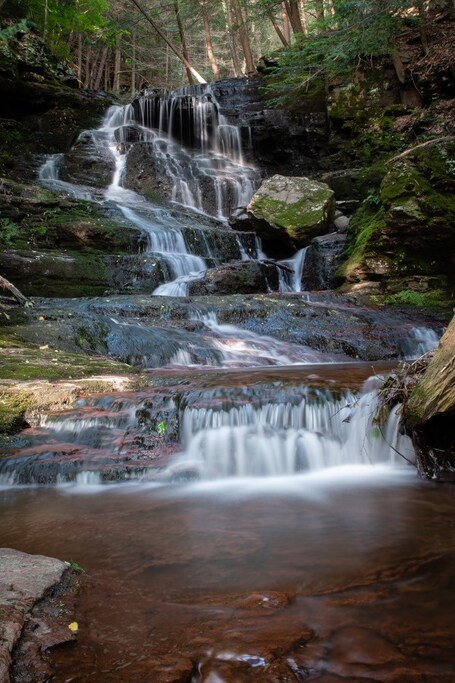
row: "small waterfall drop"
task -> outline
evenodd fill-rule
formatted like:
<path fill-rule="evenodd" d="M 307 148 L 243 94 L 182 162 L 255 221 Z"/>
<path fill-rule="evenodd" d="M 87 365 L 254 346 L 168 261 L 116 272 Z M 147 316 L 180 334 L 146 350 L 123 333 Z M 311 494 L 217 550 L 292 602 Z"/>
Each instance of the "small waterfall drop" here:
<path fill-rule="evenodd" d="M 280 283 L 279 291 L 286 292 L 302 292 L 302 278 L 307 251 L 309 247 L 304 247 L 296 252 L 293 257 L 279 262 L 279 264 L 285 266 L 286 270 L 282 269 L 280 271 Z"/>
<path fill-rule="evenodd" d="M 237 477 L 271 477 L 291 475 L 299 472 L 351 465 L 395 464 L 401 460 L 397 453 L 403 454 L 407 460 L 413 460 L 414 454 L 409 437 L 399 434 L 399 417 L 396 409 L 392 411 L 385 425 L 378 427 L 373 423 L 377 400 L 375 393 L 367 392 L 357 396 L 348 392 L 338 397 L 327 391 L 321 391 L 313 395 L 308 391 L 300 401 L 266 402 L 256 405 L 245 402 L 239 405 L 215 405 L 210 408 L 185 408 L 182 419 L 182 437 L 185 450 L 175 463 L 175 471 L 206 479 L 215 479 Z"/>

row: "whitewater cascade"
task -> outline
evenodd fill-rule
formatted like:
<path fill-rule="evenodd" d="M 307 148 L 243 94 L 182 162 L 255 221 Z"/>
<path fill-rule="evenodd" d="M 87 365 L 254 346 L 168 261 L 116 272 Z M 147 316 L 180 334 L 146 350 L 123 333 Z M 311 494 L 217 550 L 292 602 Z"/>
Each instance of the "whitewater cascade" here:
<path fill-rule="evenodd" d="M 278 477 L 349 465 L 406 464 L 399 454 L 412 461 L 414 457 L 411 441 L 399 432 L 399 415 L 393 409 L 384 425 L 377 426 L 374 421 L 378 405 L 377 396 L 369 383 L 361 393 L 297 386 L 279 390 L 274 398 L 265 387 L 234 387 L 204 390 L 198 393 L 185 393 L 170 399 L 106 396 L 89 398 L 84 405 L 64 413 L 42 418 L 40 427 L 23 432 L 24 445 L 14 453 L 0 459 L 0 485 L 87 483 L 118 480 L 118 472 L 123 471 L 122 478 L 165 483 L 190 479 L 212 480 L 239 477 Z M 146 442 L 155 431 L 160 420 L 165 429 L 176 420 L 174 449 L 182 451 L 171 459 L 171 464 L 163 469 L 147 459 L 147 448 L 134 445 Z M 105 462 L 111 463 L 106 471 Z"/>
<path fill-rule="evenodd" d="M 250 145 L 251 135 L 249 127 L 239 127 L 231 124 L 221 112 L 211 85 L 206 85 L 187 87 L 171 92 L 151 90 L 134 100 L 125 112 L 127 117 L 141 126 L 141 130 L 153 130 L 155 135 L 147 140 L 152 146 L 157 175 L 164 174 L 169 178 L 172 188 L 172 200 L 200 211 L 226 219 L 237 207 L 245 207 L 260 184 L 261 176 L 255 168 L 245 162 L 244 147 Z M 127 144 L 132 129 L 127 127 L 120 131 L 120 142 Z"/>
<path fill-rule="evenodd" d="M 231 208 L 247 202 L 258 185 L 261 178 L 256 170 L 243 164 L 241 138 L 235 126 L 229 126 L 221 116 L 216 117 L 215 138 L 207 133 L 207 142 L 199 152 L 184 149 L 173 137 L 174 126 L 168 131 L 157 122 L 157 130 L 136 122 L 136 105 L 110 106 L 99 129 L 82 131 L 75 144 L 75 149 L 90 161 L 102 162 L 113 167 L 111 184 L 102 192 L 62 179 L 65 175 L 65 155 L 59 154 L 48 157 L 39 170 L 39 180 L 50 188 L 78 199 L 113 202 L 131 224 L 139 228 L 148 238 L 147 252 L 157 258 L 157 266 L 163 282 L 153 293 L 159 295 L 186 296 L 189 282 L 202 276 L 209 266 L 223 263 L 222 253 L 210 243 L 210 230 L 196 226 L 194 218 L 165 206 L 152 203 L 123 185 L 131 136 L 137 144 L 145 145 L 150 150 L 149 159 L 154 159 L 154 172 L 159 176 L 168 178 L 173 201 L 193 210 L 206 214 L 212 213 L 220 220 L 224 221 Z M 253 244 L 247 236 L 229 230 L 230 237 L 237 242 L 237 258 L 242 260 L 260 257 L 260 243 Z M 202 112 L 195 129 L 202 131 L 209 126 L 209 110 L 216 112 L 215 102 L 208 103 L 208 95 L 201 95 L 201 102 L 195 96 L 192 100 L 194 108 Z M 188 236 L 196 234 L 200 254 L 188 247 Z M 179 110 L 169 93 L 163 97 L 172 112 Z M 174 114 L 169 113 L 168 119 L 172 122 Z M 203 207 L 206 198 L 209 206 Z M 176 103 L 182 98 L 175 96 Z"/>

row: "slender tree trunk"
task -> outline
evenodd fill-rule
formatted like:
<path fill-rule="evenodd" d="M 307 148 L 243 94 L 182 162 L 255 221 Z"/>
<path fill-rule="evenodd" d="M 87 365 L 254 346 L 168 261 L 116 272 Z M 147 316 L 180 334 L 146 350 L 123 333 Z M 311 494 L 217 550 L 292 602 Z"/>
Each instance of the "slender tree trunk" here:
<path fill-rule="evenodd" d="M 91 61 L 92 53 L 90 48 L 88 48 L 86 52 L 85 61 L 85 67 L 84 88 L 88 89 L 90 85 L 91 67 Z"/>
<path fill-rule="evenodd" d="M 281 13 L 283 28 L 283 34 L 288 44 L 292 43 L 291 42 L 291 31 L 290 26 L 289 19 L 284 2 L 281 2 Z"/>
<path fill-rule="evenodd" d="M 246 70 L 248 74 L 255 72 L 255 67 L 247 30 L 241 7 L 238 0 L 230 0 L 238 28 L 238 32 L 245 60 Z"/>
<path fill-rule="evenodd" d="M 324 0 L 314 0 L 314 4 L 316 16 L 317 21 L 318 20 L 323 20 L 325 15 L 324 4 Z"/>
<path fill-rule="evenodd" d="M 165 33 L 150 16 L 144 9 L 138 0 L 129 0 L 137 8 L 147 21 L 154 29 L 156 32 L 166 43 L 172 51 L 185 66 L 189 68 L 192 74 L 199 83 L 206 83 L 206 81 L 180 52 L 174 44 Z"/>
<path fill-rule="evenodd" d="M 216 80 L 220 80 L 220 71 L 214 52 L 210 24 L 206 4 L 206 0 L 199 0 L 200 9 L 204 27 L 204 32 L 205 44 L 208 60 L 215 79 Z"/>
<path fill-rule="evenodd" d="M 288 47 L 290 43 L 291 42 L 287 40 L 280 27 L 275 16 L 274 16 L 273 12 L 268 12 L 268 16 L 283 46 Z"/>
<path fill-rule="evenodd" d="M 299 0 L 299 10 L 302 23 L 304 32 L 306 35 L 308 31 L 308 26 L 306 8 L 306 0 Z"/>
<path fill-rule="evenodd" d="M 426 30 L 426 20 L 425 9 L 423 0 L 418 0 L 416 4 L 417 4 L 420 22 L 420 35 L 421 39 L 422 49 L 425 55 L 428 55 L 429 51 L 429 47 L 428 42 Z"/>
<path fill-rule="evenodd" d="M 120 41 L 120 37 L 117 37 L 114 55 L 114 67 L 113 86 L 113 90 L 116 94 L 120 92 L 120 78 L 121 60 Z"/>
<path fill-rule="evenodd" d="M 186 37 L 180 14 L 180 9 L 178 4 L 178 0 L 174 0 L 173 4 L 181 43 L 185 69 L 189 85 L 193 85 L 194 83 L 193 75 L 188 63 L 190 63 Z"/>
<path fill-rule="evenodd" d="M 102 52 L 98 69 L 96 77 L 93 86 L 94 90 L 99 90 L 100 88 L 103 73 L 105 68 L 107 55 L 108 51 L 108 47 L 105 47 Z"/>
<path fill-rule="evenodd" d="M 78 35 L 77 54 L 77 78 L 79 82 L 80 86 L 82 83 L 82 38 L 81 34 Z"/>
<path fill-rule="evenodd" d="M 131 94 L 134 95 L 136 91 L 136 40 L 137 36 L 136 34 L 136 30 L 133 30 L 132 37 L 132 57 L 131 80 Z"/>
<path fill-rule="evenodd" d="M 240 61 L 238 57 L 238 52 L 236 48 L 235 39 L 232 20 L 232 10 L 230 4 L 228 4 L 227 0 L 222 0 L 223 7 L 225 16 L 226 26 L 226 32 L 227 38 L 229 42 L 231 62 L 232 62 L 233 75 L 237 77 L 241 75 L 241 68 Z"/>

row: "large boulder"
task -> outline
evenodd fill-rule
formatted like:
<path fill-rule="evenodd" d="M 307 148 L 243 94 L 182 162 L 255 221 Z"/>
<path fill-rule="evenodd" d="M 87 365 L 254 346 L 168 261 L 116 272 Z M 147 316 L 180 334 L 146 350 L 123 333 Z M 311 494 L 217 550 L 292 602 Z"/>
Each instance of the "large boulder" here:
<path fill-rule="evenodd" d="M 334 192 L 325 184 L 303 177 L 288 177 L 280 175 L 275 175 L 265 181 L 253 197 L 248 206 L 248 215 L 252 224 L 261 238 L 266 249 L 278 256 L 287 255 L 302 247 L 307 246 L 314 237 L 328 232 L 332 221 L 335 207 Z"/>
<path fill-rule="evenodd" d="M 425 477 L 442 479 L 448 477 L 455 480 L 455 316 L 441 339 L 438 349 L 433 357 L 423 378 L 414 388 L 406 405 L 406 425 L 412 436 L 418 455 L 420 471 Z"/>

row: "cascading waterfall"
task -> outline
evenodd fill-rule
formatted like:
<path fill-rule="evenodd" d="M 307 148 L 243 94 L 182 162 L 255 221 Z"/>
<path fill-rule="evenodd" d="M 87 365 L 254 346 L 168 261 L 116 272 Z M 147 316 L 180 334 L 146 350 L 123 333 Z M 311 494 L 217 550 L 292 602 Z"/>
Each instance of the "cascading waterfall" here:
<path fill-rule="evenodd" d="M 367 392 L 359 396 L 347 393 L 338 398 L 326 390 L 314 396 L 305 396 L 300 402 L 266 403 L 259 405 L 244 404 L 239 406 L 185 409 L 182 420 L 182 431 L 185 450 L 175 467 L 177 471 L 196 473 L 203 479 L 291 475 L 297 472 L 348 465 L 394 464 L 400 452 L 409 460 L 413 460 L 413 450 L 409 438 L 400 434 L 398 429 L 399 419 L 396 410 L 392 411 L 385 425 L 378 427 L 372 422 L 378 404 L 375 392 Z"/>
<path fill-rule="evenodd" d="M 144 398 L 106 396 L 90 399 L 84 407 L 43 419 L 38 429 L 24 432 L 23 444 L 0 459 L 0 485 L 78 482 L 100 483 L 104 478 L 117 480 L 116 466 L 122 473 L 122 479 L 145 479 L 163 483 L 194 478 L 206 480 L 240 477 L 274 477 L 348 465 L 404 465 L 399 453 L 412 462 L 414 455 L 410 440 L 399 433 L 399 417 L 396 410 L 392 410 L 385 424 L 379 427 L 374 421 L 378 403 L 370 382 L 360 394 L 297 386 L 277 391 L 274 398 L 271 387 L 232 387 L 185 394 L 176 400 L 164 397 Z M 181 453 L 172 457 L 170 466 L 158 468 L 147 460 L 147 448 L 142 453 L 139 444 L 156 434 L 157 422 L 165 424 L 175 419 L 179 420 L 175 438 L 179 435 Z M 104 472 L 105 462 L 110 463 L 109 469 Z M 176 440 L 174 450 L 179 448 Z"/>
<path fill-rule="evenodd" d="M 245 163 L 241 128 L 229 123 L 220 110 L 211 86 L 207 86 L 186 87 L 171 93 L 166 91 L 148 91 L 130 105 L 130 117 L 142 126 L 156 131 L 156 137 L 152 140 L 154 156 L 158 168 L 172 180 L 172 200 L 221 218 L 227 218 L 236 207 L 245 207 L 260 183 L 260 174 L 255 168 Z M 249 130 L 245 130 L 243 137 L 250 140 Z M 167 161 L 172 157 L 172 165 Z"/>
<path fill-rule="evenodd" d="M 185 150 L 172 139 L 172 131 L 167 138 L 162 127 L 157 131 L 145 126 L 138 126 L 133 105 L 110 107 L 99 129 L 81 132 L 75 147 L 82 147 L 86 153 L 105 157 L 107 152 L 115 164 L 111 183 L 104 192 L 104 199 L 115 204 L 129 222 L 138 227 L 148 236 L 148 252 L 155 254 L 163 266 L 162 271 L 166 281 L 153 292 L 157 295 L 186 296 L 189 281 L 200 278 L 207 269 L 207 257 L 213 263 L 222 263 L 222 258 L 210 248 L 203 229 L 193 226 L 191 231 L 199 233 L 199 243 L 206 245 L 204 255 L 192 254 L 185 240 L 188 219 L 178 217 L 168 209 L 152 204 L 136 193 L 122 186 L 127 162 L 128 132 L 134 126 L 137 139 L 151 146 L 158 172 L 171 180 L 173 200 L 190 208 L 203 211 L 202 196 L 208 194 L 203 180 L 210 177 L 217 198 L 215 215 L 223 219 L 229 209 L 228 195 L 235 205 L 248 201 L 258 182 L 258 175 L 255 170 L 242 165 L 241 140 L 235 128 L 224 123 L 218 125 L 213 147 L 209 146 L 208 115 L 200 115 L 196 125 L 197 137 L 207 139 L 207 156 L 196 155 Z M 91 190 L 60 179 L 60 167 L 65 164 L 64 155 L 53 155 L 44 162 L 39 171 L 39 177 L 42 183 L 58 191 L 80 199 L 99 201 L 99 195 Z M 236 236 L 239 259 L 257 257 L 256 253 L 247 254 L 240 237 Z M 169 105 L 169 121 L 173 121 L 174 105 Z M 203 111 L 205 106 L 198 107 L 195 100 L 194 107 Z M 169 95 L 165 100 L 171 102 Z"/>

